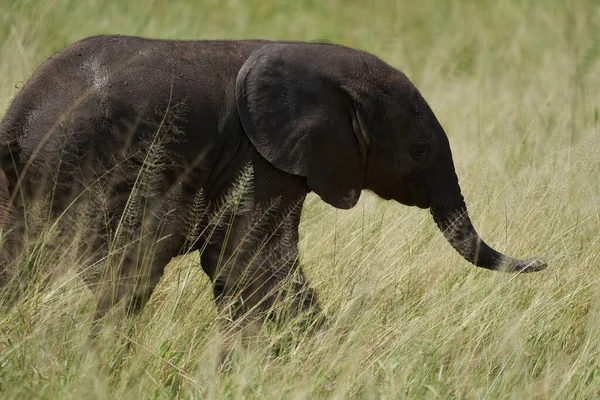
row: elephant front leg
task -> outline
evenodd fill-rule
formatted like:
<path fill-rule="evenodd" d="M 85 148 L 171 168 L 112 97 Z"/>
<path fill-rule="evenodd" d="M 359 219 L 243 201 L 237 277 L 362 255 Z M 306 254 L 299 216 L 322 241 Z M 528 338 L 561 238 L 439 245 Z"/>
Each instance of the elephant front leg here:
<path fill-rule="evenodd" d="M 243 327 L 245 331 L 257 331 L 266 319 L 279 324 L 287 322 L 300 322 L 301 329 L 311 329 L 324 321 L 315 295 L 298 263 L 298 255 L 296 242 L 290 249 L 290 243 L 280 235 L 272 235 L 259 244 L 255 241 L 247 244 L 239 240 L 233 240 L 225 245 L 213 244 L 206 247 L 201 255 L 201 265 L 213 282 L 213 293 L 221 318 L 233 326 Z"/>

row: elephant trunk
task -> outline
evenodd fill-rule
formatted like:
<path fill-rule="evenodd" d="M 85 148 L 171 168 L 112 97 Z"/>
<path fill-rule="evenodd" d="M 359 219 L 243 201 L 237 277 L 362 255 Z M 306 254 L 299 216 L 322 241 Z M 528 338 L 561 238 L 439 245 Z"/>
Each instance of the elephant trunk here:
<path fill-rule="evenodd" d="M 437 225 L 453 248 L 463 257 L 468 261 L 479 267 L 494 270 L 505 270 L 509 272 L 534 272 L 546 268 L 546 264 L 535 258 L 524 260 L 515 259 L 504 255 L 495 250 L 486 244 L 479 236 L 474 228 L 468 215 L 467 210 L 463 202 L 463 206 L 452 210 L 445 210 L 432 207 L 431 212 Z"/>
<path fill-rule="evenodd" d="M 438 171 L 444 171 L 442 176 L 436 182 L 432 182 L 432 186 L 438 189 L 431 205 L 430 211 L 437 225 L 453 248 L 463 257 L 476 266 L 492 270 L 502 270 L 510 272 L 533 272 L 545 269 L 547 265 L 542 261 L 535 258 L 523 260 L 516 259 L 503 255 L 486 244 L 479 236 L 472 224 L 468 214 L 466 205 L 463 198 L 450 156 L 450 162 L 443 165 L 438 165 Z"/>

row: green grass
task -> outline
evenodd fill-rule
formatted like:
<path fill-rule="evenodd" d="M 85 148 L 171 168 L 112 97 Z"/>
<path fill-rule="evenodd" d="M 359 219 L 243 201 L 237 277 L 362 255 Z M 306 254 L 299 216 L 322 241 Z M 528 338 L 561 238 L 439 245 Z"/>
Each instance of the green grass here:
<path fill-rule="evenodd" d="M 262 0 L 152 1 L 5 1 L 0 2 L 0 115 L 37 66 L 72 41 L 92 34 L 117 33 L 181 39 L 228 38 L 258 38 L 333 41 L 372 52 L 406 73 L 423 93 L 449 135 L 457 171 L 473 222 L 486 241 L 506 254 L 522 257 L 541 255 L 550 263 L 545 272 L 520 276 L 478 270 L 461 259 L 444 240 L 427 212 L 384 201 L 365 191 L 358 205 L 350 211 L 335 210 L 311 195 L 305 205 L 301 228 L 301 260 L 328 317 L 330 328 L 275 357 L 272 350 L 286 336 L 286 327 L 276 331 L 265 327 L 262 343 L 253 350 L 236 351 L 230 372 L 218 373 L 219 333 L 209 285 L 194 255 L 172 262 L 165 278 L 129 335 L 133 345 L 128 353 L 120 346 L 126 331 L 105 329 L 98 347 L 91 351 L 86 342 L 93 311 L 93 299 L 65 254 L 58 276 L 48 286 L 36 286 L 10 310 L 0 313 L 0 395 L 4 398 L 137 398 L 141 397 L 262 398 L 593 398 L 600 395 L 600 136 L 600 8 L 595 1 L 436 1 L 284 1 L 270 3 Z"/>

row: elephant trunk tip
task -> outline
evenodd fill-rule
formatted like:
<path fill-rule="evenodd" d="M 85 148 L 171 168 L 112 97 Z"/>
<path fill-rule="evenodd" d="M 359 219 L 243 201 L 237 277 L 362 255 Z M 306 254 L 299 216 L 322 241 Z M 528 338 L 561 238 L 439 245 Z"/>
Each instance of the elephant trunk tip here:
<path fill-rule="evenodd" d="M 544 260 L 537 258 L 532 258 L 524 260 L 511 259 L 505 260 L 509 272 L 528 273 L 534 272 L 541 271 L 547 268 L 547 264 Z"/>

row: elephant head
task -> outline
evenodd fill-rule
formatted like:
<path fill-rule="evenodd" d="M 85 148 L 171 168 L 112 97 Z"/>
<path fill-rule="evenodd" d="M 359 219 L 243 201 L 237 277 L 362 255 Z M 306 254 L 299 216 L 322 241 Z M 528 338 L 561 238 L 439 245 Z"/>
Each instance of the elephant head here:
<path fill-rule="evenodd" d="M 237 105 L 243 128 L 261 155 L 277 168 L 288 173 L 306 177 L 307 185 L 325 201 L 336 207 L 345 209 L 353 207 L 358 200 L 362 189 L 370 189 L 384 199 L 392 199 L 407 205 L 430 209 L 434 220 L 449 242 L 465 259 L 479 267 L 531 273 L 547 266 L 538 259 L 519 260 L 504 256 L 482 241 L 471 223 L 454 168 L 450 146 L 446 134 L 421 94 L 404 74 L 370 54 L 335 45 L 323 44 L 280 43 L 268 44 L 253 52 L 240 71 L 236 83 Z"/>

